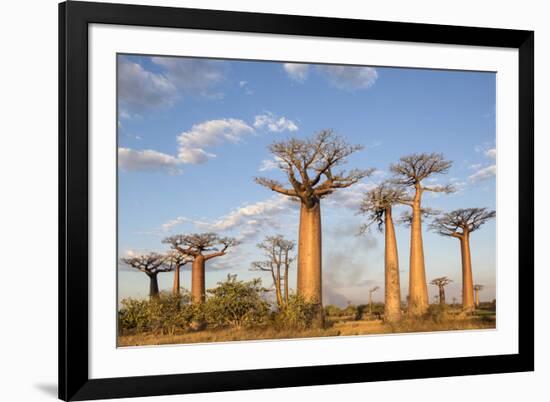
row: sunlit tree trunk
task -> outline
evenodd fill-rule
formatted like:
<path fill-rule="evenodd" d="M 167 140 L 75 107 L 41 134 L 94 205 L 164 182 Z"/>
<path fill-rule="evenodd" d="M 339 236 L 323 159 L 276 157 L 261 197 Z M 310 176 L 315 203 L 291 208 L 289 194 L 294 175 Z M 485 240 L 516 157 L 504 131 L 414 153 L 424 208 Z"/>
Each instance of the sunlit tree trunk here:
<path fill-rule="evenodd" d="M 285 304 L 288 305 L 289 299 L 289 289 L 288 278 L 289 268 L 288 263 L 285 267 L 284 274 L 284 294 Z"/>
<path fill-rule="evenodd" d="M 428 308 L 428 295 L 424 259 L 422 234 L 421 209 L 421 197 L 422 189 L 418 183 L 412 205 L 412 218 L 411 231 L 410 254 L 409 287 L 409 303 L 408 310 L 409 314 L 416 316 L 424 314 Z"/>
<path fill-rule="evenodd" d="M 440 286 L 439 289 L 439 303 L 440 305 L 444 305 L 446 304 L 445 295 L 445 291 L 444 286 Z"/>
<path fill-rule="evenodd" d="M 272 270 L 272 277 L 275 288 L 277 303 L 278 308 L 281 309 L 282 305 L 283 305 L 283 301 L 280 283 L 281 281 L 280 274 L 280 270 L 278 267 L 275 273 Z"/>
<path fill-rule="evenodd" d="M 305 203 L 301 204 L 299 231 L 298 252 L 297 291 L 299 295 L 303 297 L 305 301 L 318 305 L 318 316 L 316 320 L 316 325 L 322 325 L 322 272 L 321 221 L 320 204 L 317 200 L 312 207 L 308 207 Z"/>
<path fill-rule="evenodd" d="M 466 230 L 460 238 L 461 249 L 462 265 L 462 294 L 463 310 L 466 312 L 470 312 L 474 310 L 474 291 L 472 271 L 471 262 L 471 257 L 469 241 L 469 234 Z"/>
<path fill-rule="evenodd" d="M 204 256 L 199 254 L 194 258 L 192 265 L 192 285 L 191 283 L 192 291 L 192 297 L 193 303 L 198 304 L 204 302 L 205 298 L 205 260 Z"/>
<path fill-rule="evenodd" d="M 400 284 L 399 272 L 398 253 L 394 225 L 392 217 L 392 208 L 388 207 L 385 211 L 385 295 L 384 320 L 388 322 L 395 322 L 401 320 L 401 307 Z"/>
<path fill-rule="evenodd" d="M 148 275 L 150 279 L 150 289 L 149 294 L 150 298 L 158 298 L 159 296 L 159 291 L 157 275 L 158 274 L 154 273 L 152 274 L 148 274 Z"/>
<path fill-rule="evenodd" d="M 180 293 L 180 265 L 178 264 L 176 264 L 174 272 L 173 292 L 174 295 L 179 295 Z"/>
<path fill-rule="evenodd" d="M 475 307 L 478 308 L 479 308 L 479 290 L 474 288 L 475 292 Z"/>

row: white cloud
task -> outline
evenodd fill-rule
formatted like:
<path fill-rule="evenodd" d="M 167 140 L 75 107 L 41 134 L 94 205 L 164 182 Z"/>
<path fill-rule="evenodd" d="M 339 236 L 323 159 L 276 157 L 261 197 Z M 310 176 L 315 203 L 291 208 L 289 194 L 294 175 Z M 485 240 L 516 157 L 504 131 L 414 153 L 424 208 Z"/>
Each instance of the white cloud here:
<path fill-rule="evenodd" d="M 292 132 L 298 130 L 298 126 L 291 120 L 283 116 L 279 117 L 270 112 L 266 112 L 263 114 L 255 116 L 254 127 L 260 129 L 265 127 L 272 132 L 280 132 L 287 131 Z"/>
<path fill-rule="evenodd" d="M 173 174 L 178 174 L 182 171 L 178 168 L 179 160 L 173 156 L 152 150 L 136 150 L 120 147 L 118 150 L 118 162 L 120 169 L 127 171 L 164 171 Z"/>
<path fill-rule="evenodd" d="M 238 119 L 219 119 L 202 122 L 204 123 L 193 125 L 189 131 L 183 132 L 177 137 L 179 146 L 178 157 L 182 163 L 198 164 L 206 162 L 210 158 L 215 157 L 215 154 L 206 152 L 204 148 L 218 145 L 225 141 L 236 143 L 240 141 L 243 136 L 254 133 L 254 129 L 243 121 Z"/>
<path fill-rule="evenodd" d="M 162 230 L 166 232 L 170 231 L 174 227 L 187 222 L 190 220 L 187 218 L 182 216 L 178 216 L 177 218 L 170 220 L 165 223 L 161 225 Z"/>
<path fill-rule="evenodd" d="M 477 165 L 472 165 L 471 167 L 480 169 L 473 174 L 468 177 L 469 181 L 474 183 L 482 181 L 487 179 L 496 175 L 496 164 L 489 165 L 481 168 L 481 164 Z M 493 160 L 496 160 L 496 148 L 492 148 L 484 151 L 485 156 Z"/>
<path fill-rule="evenodd" d="M 218 61 L 193 58 L 167 57 L 152 57 L 151 61 L 155 64 L 164 68 L 164 75 L 179 89 L 185 91 L 196 91 L 200 92 L 223 80 L 223 73 L 221 68 L 222 62 Z"/>
<path fill-rule="evenodd" d="M 118 63 L 118 94 L 121 110 L 121 117 L 125 118 L 134 116 L 136 112 L 151 108 L 172 106 L 183 94 L 192 92 L 209 97 L 214 96 L 207 91 L 208 89 L 223 79 L 223 73 L 221 68 L 221 62 L 201 59 L 191 59 L 168 57 L 151 57 L 151 61 L 162 69 L 158 72 L 150 71 L 138 62 L 132 61 L 132 57 L 121 57 Z M 219 94 L 214 94 L 215 98 L 219 98 Z"/>
<path fill-rule="evenodd" d="M 239 86 L 242 87 L 246 86 L 248 83 L 247 81 L 239 81 Z"/>
<path fill-rule="evenodd" d="M 346 66 L 325 65 L 323 66 L 318 66 L 318 69 L 324 77 L 328 80 L 330 84 L 339 89 L 351 91 L 366 89 L 372 87 L 378 78 L 378 74 L 375 68 L 370 67 Z"/>
<path fill-rule="evenodd" d="M 259 170 L 261 172 L 272 170 L 279 168 L 279 162 L 277 157 L 274 157 L 276 158 L 262 160 Z"/>
<path fill-rule="evenodd" d="M 219 218 L 211 222 L 203 221 L 194 221 L 195 225 L 202 229 L 207 230 L 225 232 L 234 230 L 238 231 L 238 238 L 240 239 L 253 237 L 263 229 L 270 229 L 279 227 L 280 217 L 281 214 L 288 214 L 289 209 L 296 209 L 298 205 L 287 197 L 282 195 L 278 195 L 266 200 L 242 206 Z"/>
<path fill-rule="evenodd" d="M 290 78 L 298 82 L 304 82 L 308 76 L 309 70 L 309 65 L 305 64 L 289 63 L 284 63 L 283 68 Z"/>
<path fill-rule="evenodd" d="M 122 58 L 118 64 L 118 97 L 121 103 L 121 115 L 130 116 L 130 112 L 127 109 L 134 111 L 140 111 L 147 108 L 152 107 L 168 106 L 174 103 L 178 95 L 176 86 L 164 75 L 151 72 L 144 69 L 141 65 Z"/>
<path fill-rule="evenodd" d="M 486 167 L 479 170 L 473 174 L 468 177 L 468 179 L 472 182 L 477 182 L 485 180 L 496 175 L 496 165 L 491 165 Z"/>

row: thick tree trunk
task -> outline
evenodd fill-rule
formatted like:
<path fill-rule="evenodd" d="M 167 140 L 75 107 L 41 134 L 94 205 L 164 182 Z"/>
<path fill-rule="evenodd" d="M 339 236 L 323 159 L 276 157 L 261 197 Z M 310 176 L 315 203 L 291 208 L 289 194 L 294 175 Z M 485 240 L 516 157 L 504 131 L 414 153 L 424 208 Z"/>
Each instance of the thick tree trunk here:
<path fill-rule="evenodd" d="M 304 203 L 301 204 L 299 233 L 298 258 L 297 287 L 297 293 L 304 298 L 305 301 L 318 305 L 318 316 L 315 322 L 315 326 L 322 326 L 323 322 L 322 305 L 322 264 L 321 221 L 320 204 L 318 200 L 314 206 L 310 208 Z"/>
<path fill-rule="evenodd" d="M 445 291 L 444 286 L 440 286 L 439 289 L 439 303 L 440 305 L 444 305 L 446 304 L 445 295 Z"/>
<path fill-rule="evenodd" d="M 424 314 L 428 308 L 428 295 L 425 270 L 422 235 L 421 210 L 421 188 L 417 184 L 415 196 L 413 201 L 410 250 L 409 290 L 409 300 L 408 311 L 410 315 L 416 316 Z"/>
<path fill-rule="evenodd" d="M 474 310 L 474 292 L 470 250 L 469 239 L 469 233 L 465 232 L 460 239 L 461 248 L 462 264 L 462 297 L 463 311 L 470 312 Z"/>
<path fill-rule="evenodd" d="M 176 264 L 174 274 L 173 290 L 173 294 L 176 296 L 180 294 L 180 265 L 178 264 Z"/>
<path fill-rule="evenodd" d="M 398 253 L 394 225 L 392 218 L 392 208 L 388 207 L 385 211 L 385 291 L 384 320 L 387 322 L 398 322 L 401 318 L 401 306 L 400 283 L 399 272 Z"/>
<path fill-rule="evenodd" d="M 204 256 L 199 254 L 200 255 L 196 256 L 192 264 L 192 297 L 193 303 L 198 304 L 204 302 L 205 298 L 205 260 Z"/>
<path fill-rule="evenodd" d="M 149 274 L 150 282 L 150 289 L 149 294 L 150 298 L 158 298 L 159 296 L 159 289 L 158 285 L 157 274 L 151 274 L 150 276 Z"/>

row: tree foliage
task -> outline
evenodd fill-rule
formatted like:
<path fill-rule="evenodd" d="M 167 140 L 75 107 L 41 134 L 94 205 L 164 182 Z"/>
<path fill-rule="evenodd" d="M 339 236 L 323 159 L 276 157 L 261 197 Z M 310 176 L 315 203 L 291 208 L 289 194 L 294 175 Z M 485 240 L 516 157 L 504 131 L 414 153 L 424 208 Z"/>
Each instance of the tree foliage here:
<path fill-rule="evenodd" d="M 167 272 L 172 269 L 170 266 L 165 264 L 168 257 L 167 255 L 157 253 L 153 252 L 137 255 L 120 258 L 122 262 L 131 267 L 145 273 L 150 276 L 155 275 L 160 272 Z"/>
<path fill-rule="evenodd" d="M 281 235 L 268 236 L 261 242 L 256 245 L 263 253 L 266 259 L 252 262 L 251 266 L 251 270 L 269 272 L 271 275 L 277 299 L 277 303 L 280 308 L 284 303 L 288 302 L 289 295 L 288 276 L 290 267 L 297 257 L 294 255 L 295 241 L 287 240 Z M 284 283 L 284 293 L 281 284 Z"/>
<path fill-rule="evenodd" d="M 332 193 L 337 189 L 351 186 L 371 174 L 372 170 L 363 170 L 355 169 L 348 172 L 342 170 L 334 171 L 334 169 L 346 163 L 349 155 L 364 148 L 360 145 L 349 145 L 340 137 L 335 135 L 332 130 L 323 130 L 312 138 L 306 139 L 292 138 L 288 140 L 273 143 L 269 148 L 279 164 L 279 168 L 285 173 L 290 184 L 290 189 L 276 180 L 265 178 L 255 178 L 256 182 L 274 191 L 300 200 L 309 207 L 313 207 L 320 199 Z"/>
<path fill-rule="evenodd" d="M 229 237 L 222 237 L 215 233 L 210 232 L 208 233 L 178 234 L 163 239 L 163 243 L 167 244 L 174 250 L 176 250 L 182 254 L 187 256 L 196 257 L 203 254 L 206 260 L 223 255 L 224 256 L 229 247 L 238 245 L 239 243 L 235 238 Z M 205 255 L 204 253 L 211 253 Z"/>
<path fill-rule="evenodd" d="M 497 212 L 484 208 L 468 208 L 466 209 L 458 209 L 442 215 L 434 220 L 430 227 L 431 229 L 444 236 L 461 237 L 478 229 L 489 220 L 495 218 Z"/>
<path fill-rule="evenodd" d="M 238 327 L 250 327 L 263 324 L 268 320 L 270 311 L 269 305 L 262 296 L 268 289 L 262 288 L 261 279 L 257 278 L 250 281 L 243 281 L 237 280 L 237 275 L 228 275 L 226 281 L 218 283 L 218 286 L 207 291 L 208 295 L 206 302 L 203 307 L 205 319 L 209 326 L 216 328 L 228 326 Z"/>
<path fill-rule="evenodd" d="M 360 205 L 359 212 L 367 216 L 367 222 L 361 226 L 361 233 L 367 232 L 373 224 L 377 224 L 380 231 L 382 231 L 384 222 L 384 215 L 389 207 L 390 208 L 396 204 L 401 203 L 405 200 L 410 200 L 403 188 L 393 185 L 390 183 L 382 183 L 364 194 L 363 198 Z"/>
<path fill-rule="evenodd" d="M 440 287 L 444 287 L 453 282 L 450 278 L 446 277 L 438 277 L 440 278 L 436 278 L 431 281 L 430 284 Z"/>
<path fill-rule="evenodd" d="M 401 157 L 397 163 L 391 165 L 390 168 L 394 175 L 393 182 L 399 185 L 413 187 L 419 185 L 425 179 L 434 174 L 446 174 L 452 165 L 451 161 L 445 160 L 443 155 L 438 153 L 418 153 Z M 455 191 L 451 185 L 441 186 L 432 186 L 420 187 L 424 191 L 443 192 L 447 193 Z"/>

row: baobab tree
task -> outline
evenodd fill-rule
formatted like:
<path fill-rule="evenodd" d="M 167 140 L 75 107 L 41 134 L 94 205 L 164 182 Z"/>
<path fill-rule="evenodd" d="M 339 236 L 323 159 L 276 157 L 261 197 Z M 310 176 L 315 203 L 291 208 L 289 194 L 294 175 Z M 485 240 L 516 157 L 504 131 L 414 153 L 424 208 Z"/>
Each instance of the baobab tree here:
<path fill-rule="evenodd" d="M 375 286 L 369 289 L 369 314 L 372 314 L 372 294 L 377 291 L 379 290 L 379 286 Z"/>
<path fill-rule="evenodd" d="M 404 200 L 400 203 L 412 207 L 411 228 L 409 282 L 409 299 L 408 313 L 414 316 L 423 315 L 427 310 L 429 304 L 425 268 L 422 235 L 422 196 L 425 191 L 449 193 L 455 190 L 450 186 L 442 186 L 438 185 L 430 186 L 423 185 L 423 181 L 432 175 L 447 173 L 453 162 L 445 160 L 442 154 L 430 153 L 432 154 L 423 153 L 407 155 L 401 158 L 396 164 L 391 164 L 390 169 L 394 175 L 393 183 L 410 188 L 414 191 L 410 200 Z"/>
<path fill-rule="evenodd" d="M 284 305 L 288 305 L 289 295 L 289 291 L 288 276 L 290 267 L 295 259 L 293 253 L 295 246 L 295 242 L 286 239 L 281 235 L 267 237 L 260 243 L 256 246 L 265 253 L 266 260 L 252 262 L 251 270 L 270 272 L 275 290 L 278 308 L 282 309 Z M 281 289 L 281 281 L 284 285 L 284 290 Z"/>
<path fill-rule="evenodd" d="M 479 298 L 479 293 L 482 289 L 483 291 L 484 286 L 479 284 L 475 284 L 477 285 L 474 285 L 475 299 L 475 307 L 478 308 L 479 308 L 480 301 Z"/>
<path fill-rule="evenodd" d="M 365 193 L 360 206 L 360 212 L 367 215 L 367 222 L 361 227 L 361 232 L 367 231 L 373 224 L 377 224 L 379 230 L 385 232 L 385 273 L 384 320 L 388 322 L 398 322 L 401 318 L 401 299 L 399 269 L 398 252 L 394 224 L 392 216 L 392 207 L 396 204 L 406 199 L 406 195 L 403 189 L 384 183 Z"/>
<path fill-rule="evenodd" d="M 171 270 L 171 267 L 165 264 L 167 258 L 167 255 L 152 252 L 143 254 L 130 256 L 121 258 L 121 261 L 127 265 L 144 273 L 150 278 L 150 283 L 149 298 L 158 298 L 159 294 L 158 280 L 157 277 L 160 272 L 167 272 Z"/>
<path fill-rule="evenodd" d="M 181 287 L 180 284 L 180 274 L 181 268 L 187 264 L 187 263 L 192 262 L 192 258 L 175 250 L 171 250 L 168 254 L 166 259 L 165 264 L 168 264 L 169 268 L 174 271 L 173 291 L 172 289 L 173 295 L 179 295 Z"/>
<path fill-rule="evenodd" d="M 496 212 L 485 208 L 470 208 L 466 209 L 459 209 L 444 214 L 433 221 L 431 228 L 441 235 L 457 238 L 460 242 L 462 263 L 462 307 L 465 312 L 470 312 L 474 310 L 474 293 L 470 246 L 470 235 L 488 221 L 496 216 Z"/>
<path fill-rule="evenodd" d="M 187 235 L 176 235 L 165 238 L 162 243 L 169 244 L 171 248 L 192 260 L 192 277 L 191 290 L 193 303 L 202 303 L 205 299 L 205 263 L 211 259 L 225 255 L 229 248 L 238 244 L 234 238 L 226 237 L 221 237 L 214 233 L 196 233 Z"/>
<path fill-rule="evenodd" d="M 430 284 L 437 286 L 439 291 L 439 304 L 441 305 L 445 305 L 446 303 L 445 290 L 445 286 L 446 286 L 452 282 L 454 282 L 452 280 L 446 277 L 441 277 L 433 279 L 430 283 Z"/>
<path fill-rule="evenodd" d="M 269 149 L 278 161 L 279 168 L 286 174 L 290 187 L 272 179 L 266 178 L 255 178 L 256 182 L 276 192 L 301 202 L 298 248 L 297 279 L 297 292 L 305 301 L 318 305 L 318 316 L 317 325 L 322 324 L 322 272 L 321 219 L 320 200 L 338 189 L 349 187 L 370 174 L 373 171 L 355 169 L 348 172 L 342 171 L 335 172 L 334 169 L 346 162 L 349 155 L 364 148 L 359 145 L 349 145 L 341 137 L 337 136 L 330 130 L 323 130 L 312 138 L 306 139 L 293 138 L 286 141 L 276 142 L 270 145 Z"/>

